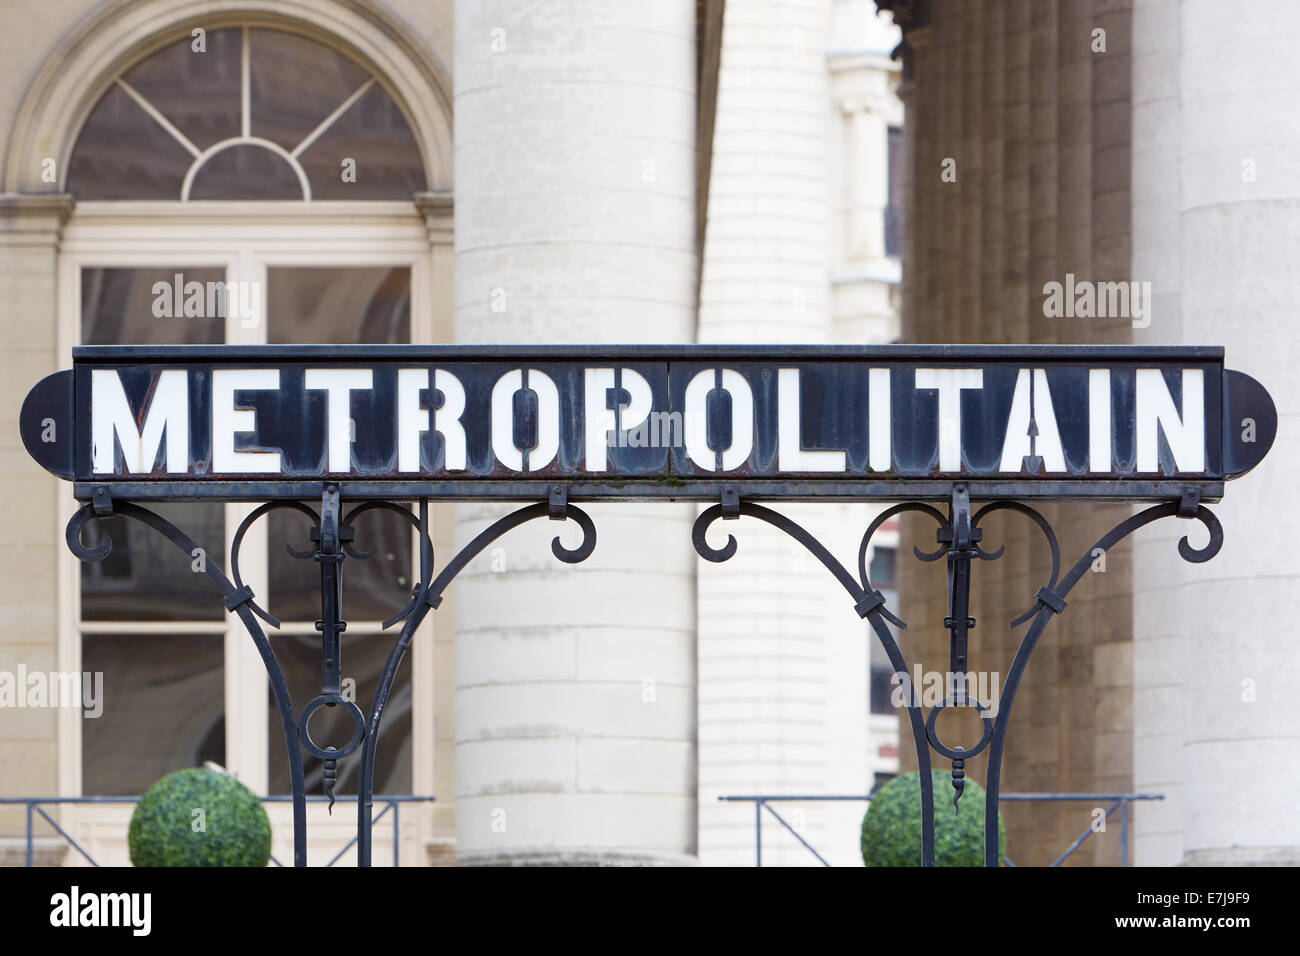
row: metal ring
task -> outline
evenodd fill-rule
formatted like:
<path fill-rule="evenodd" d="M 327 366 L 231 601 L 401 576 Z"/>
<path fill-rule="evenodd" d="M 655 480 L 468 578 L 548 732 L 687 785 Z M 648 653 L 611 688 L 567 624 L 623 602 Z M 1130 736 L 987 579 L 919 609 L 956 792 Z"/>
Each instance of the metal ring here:
<path fill-rule="evenodd" d="M 975 696 L 967 694 L 961 699 L 965 705 L 974 706 L 981 717 L 984 725 L 983 737 L 973 749 L 956 750 L 946 747 L 938 738 L 935 728 L 935 723 L 938 715 L 944 709 L 958 704 L 959 697 L 948 697 L 932 708 L 926 721 L 926 735 L 930 744 L 936 751 L 952 760 L 966 760 L 980 753 L 992 739 L 993 731 L 993 720 L 987 708 Z"/>
<path fill-rule="evenodd" d="M 299 736 L 303 747 L 321 760 L 336 760 L 355 751 L 364 739 L 366 727 L 365 718 L 358 706 L 352 701 L 337 694 L 324 694 L 310 701 L 303 710 L 298 723 Z M 321 749 L 311 738 L 308 729 L 308 722 L 313 713 L 323 705 L 343 705 L 351 715 L 354 722 L 354 731 L 352 739 L 342 748 Z"/>

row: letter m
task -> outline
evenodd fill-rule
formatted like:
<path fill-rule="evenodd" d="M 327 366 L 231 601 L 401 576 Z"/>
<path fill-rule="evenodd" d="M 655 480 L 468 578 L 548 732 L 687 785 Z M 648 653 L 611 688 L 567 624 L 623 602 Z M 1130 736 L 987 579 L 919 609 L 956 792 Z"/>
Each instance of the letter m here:
<path fill-rule="evenodd" d="M 680 410 L 670 412 L 654 412 L 650 413 L 651 425 L 651 447 L 661 448 L 665 447 L 672 448 L 678 447 L 682 443 L 683 435 L 683 419 Z"/>
<path fill-rule="evenodd" d="M 1128 282 L 1102 282 L 1098 284 L 1097 299 L 1099 315 L 1103 317 L 1130 317 L 1130 298 Z"/>
<path fill-rule="evenodd" d="M 115 474 L 115 437 L 123 452 L 124 467 L 127 473 L 151 473 L 165 432 L 166 437 L 165 470 L 171 473 L 188 471 L 189 437 L 189 418 L 187 372 L 179 369 L 161 371 L 149 397 L 147 408 L 142 411 L 143 427 L 139 427 L 130 407 L 117 370 L 95 370 L 91 371 L 92 469 L 95 474 Z"/>
<path fill-rule="evenodd" d="M 101 916 L 100 925 L 116 927 L 130 925 L 131 903 L 130 896 L 126 893 L 102 893 L 101 898 Z"/>

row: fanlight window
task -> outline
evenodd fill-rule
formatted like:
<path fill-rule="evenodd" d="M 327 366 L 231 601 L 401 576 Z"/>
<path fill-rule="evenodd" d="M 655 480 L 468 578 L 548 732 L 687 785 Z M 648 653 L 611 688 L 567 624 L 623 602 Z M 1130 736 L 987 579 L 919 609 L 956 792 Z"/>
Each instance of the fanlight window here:
<path fill-rule="evenodd" d="M 416 140 L 399 106 L 371 72 L 331 47 L 299 35 L 276 29 L 233 27 L 180 38 L 159 49 L 117 77 L 92 110 L 73 149 L 66 188 L 81 200 L 206 199 L 371 200 L 407 199 L 426 188 L 424 167 Z"/>

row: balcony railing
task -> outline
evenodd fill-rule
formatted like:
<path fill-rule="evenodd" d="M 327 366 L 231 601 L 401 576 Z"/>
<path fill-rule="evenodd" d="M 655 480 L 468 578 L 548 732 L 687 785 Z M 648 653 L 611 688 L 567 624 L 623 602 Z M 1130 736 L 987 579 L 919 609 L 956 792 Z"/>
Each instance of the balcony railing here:
<path fill-rule="evenodd" d="M 26 822 L 25 835 L 25 867 L 34 866 L 34 827 L 37 814 L 44 819 L 62 839 L 81 854 L 92 866 L 99 867 L 100 863 L 48 814 L 43 807 L 51 805 L 114 804 L 134 804 L 140 802 L 141 796 L 83 796 L 79 797 L 0 797 L 0 805 L 21 805 L 25 807 Z M 393 839 L 393 867 L 400 866 L 400 844 L 399 817 L 401 804 L 431 802 L 435 800 L 434 796 L 400 795 L 374 795 L 373 802 L 376 807 L 383 806 L 372 819 L 372 825 L 391 812 Z M 357 842 L 355 834 L 325 865 L 332 866 Z M 260 797 L 263 803 L 288 803 L 293 799 L 290 795 Z M 354 796 L 336 796 L 336 803 L 354 803 L 358 799 Z M 307 802 L 323 803 L 328 800 L 323 796 L 307 796 Z M 284 866 L 273 854 L 270 861 L 277 866 Z"/>
<path fill-rule="evenodd" d="M 871 801 L 871 795 L 786 795 L 763 794 L 759 795 L 726 795 L 718 797 L 719 801 L 755 803 L 755 835 L 756 867 L 762 867 L 762 823 L 765 810 L 781 824 L 796 840 L 825 866 L 832 866 L 798 831 L 770 805 L 777 802 Z M 1120 847 L 1122 868 L 1130 865 L 1129 839 L 1129 802 L 1141 800 L 1164 800 L 1164 794 L 1098 793 L 1005 793 L 1000 795 L 999 802 L 1020 802 L 1111 801 L 1103 818 L 1108 819 L 1117 809 L 1120 813 L 1121 824 Z M 1049 866 L 1059 867 L 1095 830 L 1092 824 Z M 1004 865 L 1015 866 L 1013 862 L 1004 856 Z"/>

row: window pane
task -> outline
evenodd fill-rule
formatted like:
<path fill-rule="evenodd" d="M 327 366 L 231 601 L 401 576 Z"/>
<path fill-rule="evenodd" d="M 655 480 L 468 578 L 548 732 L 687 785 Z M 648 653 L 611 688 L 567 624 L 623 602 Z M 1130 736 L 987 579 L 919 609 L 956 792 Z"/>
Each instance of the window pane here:
<path fill-rule="evenodd" d="M 252 144 L 239 144 L 221 150 L 205 162 L 197 173 L 192 183 L 189 198 L 193 200 L 237 200 L 244 199 L 267 200 L 302 200 L 306 198 L 301 183 L 289 162 L 281 156 L 264 146 Z"/>
<path fill-rule="evenodd" d="M 81 268 L 81 342 L 88 345 L 113 344 L 222 344 L 225 333 L 225 269 L 208 267 L 162 266 L 142 268 Z"/>
<path fill-rule="evenodd" d="M 897 550 L 892 548 L 876 547 L 873 552 L 868 571 L 868 575 L 871 583 L 876 589 L 887 588 L 892 588 L 896 583 Z"/>
<path fill-rule="evenodd" d="M 870 669 L 870 713 L 875 714 L 882 714 L 886 715 L 894 713 L 894 673 L 890 667 L 880 667 L 873 665 Z"/>
<path fill-rule="evenodd" d="M 223 638 L 211 635 L 88 635 L 82 638 L 82 671 L 103 676 L 95 685 L 100 691 L 102 715 L 82 718 L 83 792 L 88 795 L 140 795 L 167 772 L 200 765 L 206 760 L 225 763 Z"/>
<path fill-rule="evenodd" d="M 183 180 L 194 157 L 115 83 L 97 103 L 80 133 L 69 164 L 66 189 L 80 200 L 123 200 L 156 199 L 179 200 Z"/>
<path fill-rule="evenodd" d="M 411 725 L 411 653 L 409 649 L 397 672 L 384 713 L 376 756 L 374 794 L 410 793 L 412 788 Z M 395 626 L 392 633 L 361 635 L 345 633 L 341 638 L 342 676 L 356 682 L 356 702 L 367 719 L 379 676 L 397 635 Z M 320 694 L 320 638 L 313 635 L 286 635 L 272 638 L 296 708 L 301 712 L 308 702 Z M 268 732 L 268 777 L 271 794 L 290 793 L 290 779 L 282 726 L 273 696 L 271 695 Z M 322 707 L 310 718 L 310 734 L 320 747 L 344 746 L 353 735 L 353 720 L 338 707 Z M 335 795 L 356 795 L 361 748 L 338 761 Z M 304 750 L 304 767 L 308 794 L 321 794 L 322 768 L 321 762 Z"/>
<path fill-rule="evenodd" d="M 376 83 L 299 156 L 311 183 L 313 198 L 336 200 L 375 200 L 388 199 L 409 200 L 413 194 L 427 189 L 423 164 L 417 144 L 402 112 L 384 89 Z M 344 178 L 344 159 L 353 159 L 348 179 Z"/>
<path fill-rule="evenodd" d="M 201 151 L 218 142 L 240 135 L 242 30 L 237 27 L 205 32 L 202 51 L 194 50 L 195 40 L 189 33 L 150 55 L 122 76 L 123 80 L 143 97 Z"/>
<path fill-rule="evenodd" d="M 404 343 L 410 341 L 410 269 L 382 267 L 337 268 L 279 267 L 268 269 L 268 343 L 273 344 L 295 344 Z"/>
<path fill-rule="evenodd" d="M 896 257 L 901 256 L 902 233 L 903 185 L 902 171 L 903 155 L 903 130 L 897 127 L 889 127 L 887 137 L 887 175 L 888 203 L 885 210 L 885 250 L 887 256 Z"/>
<path fill-rule="evenodd" d="M 272 141 L 291 152 L 323 121 L 370 78 L 370 73 L 334 49 L 304 37 L 282 31 L 254 29 L 250 33 L 250 115 L 252 135 Z M 310 77 L 310 83 L 303 83 L 304 77 Z"/>
<path fill-rule="evenodd" d="M 197 501 L 184 503 L 158 503 L 148 506 L 185 532 L 202 552 L 188 555 L 153 529 L 133 519 L 110 517 L 88 523 L 81 534 L 84 542 L 93 546 L 106 534 L 112 542 L 112 551 L 102 562 L 81 562 L 82 619 L 87 621 L 120 620 L 162 621 L 169 620 L 222 620 L 226 615 L 220 594 L 203 569 L 209 560 L 225 570 L 224 547 L 224 507 L 218 502 Z"/>

